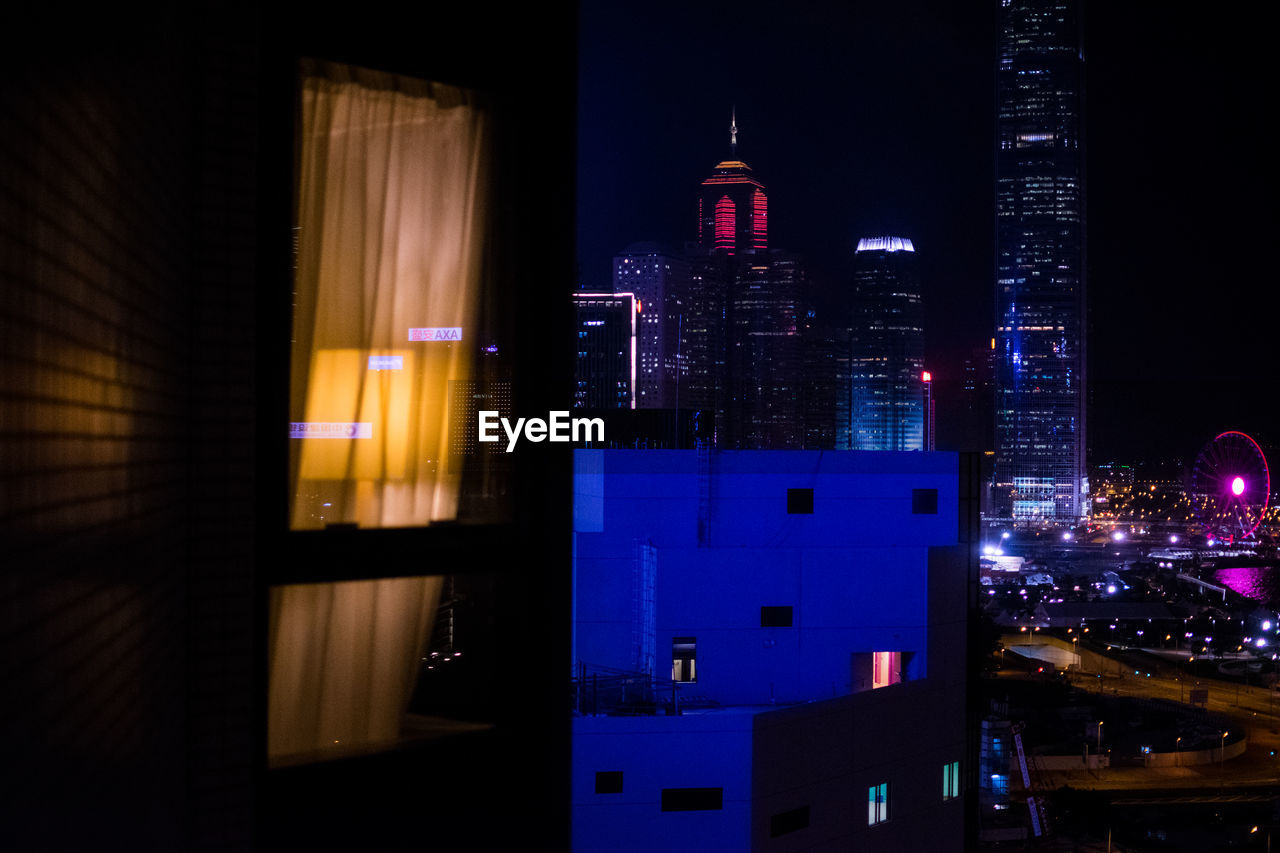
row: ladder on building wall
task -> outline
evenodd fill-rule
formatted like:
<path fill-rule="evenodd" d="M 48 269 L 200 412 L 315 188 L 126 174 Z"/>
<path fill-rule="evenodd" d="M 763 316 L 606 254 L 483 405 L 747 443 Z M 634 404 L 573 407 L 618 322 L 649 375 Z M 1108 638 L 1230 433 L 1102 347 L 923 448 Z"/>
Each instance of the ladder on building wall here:
<path fill-rule="evenodd" d="M 633 542 L 632 626 L 633 670 L 651 677 L 655 675 L 656 657 L 656 602 L 655 597 L 657 548 L 649 541 L 637 539 Z"/>
<path fill-rule="evenodd" d="M 1021 735 L 1023 724 L 1017 724 L 1012 729 L 1015 748 L 1024 787 L 1027 793 L 1027 801 L 1034 837 L 1041 837 L 1050 833 L 1047 817 L 1046 792 L 1042 789 L 1038 772 L 1033 759 L 1030 765 L 1024 750 Z"/>
<path fill-rule="evenodd" d="M 709 546 L 711 496 L 710 447 L 708 442 L 700 437 L 696 442 L 697 463 L 698 471 L 698 503 L 697 524 L 698 546 Z"/>

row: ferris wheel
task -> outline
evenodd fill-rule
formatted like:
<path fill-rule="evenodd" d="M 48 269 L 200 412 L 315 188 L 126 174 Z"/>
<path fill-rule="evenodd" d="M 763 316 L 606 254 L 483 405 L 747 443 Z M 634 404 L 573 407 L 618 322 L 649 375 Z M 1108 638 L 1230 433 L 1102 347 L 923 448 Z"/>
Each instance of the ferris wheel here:
<path fill-rule="evenodd" d="M 1240 431 L 1227 431 L 1218 435 L 1204 446 L 1197 457 L 1191 473 L 1188 495 L 1193 513 L 1209 537 L 1228 543 L 1234 543 L 1253 535 L 1262 520 L 1270 495 L 1269 471 L 1265 457 L 1256 441 Z"/>

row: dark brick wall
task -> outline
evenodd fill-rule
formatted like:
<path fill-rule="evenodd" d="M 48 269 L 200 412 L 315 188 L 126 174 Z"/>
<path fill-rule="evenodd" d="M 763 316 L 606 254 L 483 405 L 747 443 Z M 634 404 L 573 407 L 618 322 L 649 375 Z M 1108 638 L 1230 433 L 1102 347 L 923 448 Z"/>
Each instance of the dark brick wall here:
<path fill-rule="evenodd" d="M 0 83 L 0 420 L 0 632 L 0 723 L 4 844 L 12 849 L 241 849 L 249 845 L 252 766 L 254 376 L 256 64 L 253 26 L 223 26 L 221 34 L 178 14 L 84 17 L 83 10 L 54 7 L 15 21 Z"/>

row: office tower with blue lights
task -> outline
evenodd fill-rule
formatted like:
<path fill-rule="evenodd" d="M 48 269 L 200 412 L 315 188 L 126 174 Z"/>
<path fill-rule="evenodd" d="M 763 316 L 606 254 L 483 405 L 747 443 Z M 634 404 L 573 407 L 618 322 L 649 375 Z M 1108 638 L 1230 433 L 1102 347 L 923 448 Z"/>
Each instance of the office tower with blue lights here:
<path fill-rule="evenodd" d="M 922 302 L 914 246 L 910 239 L 893 236 L 860 239 L 855 255 L 854 268 L 849 449 L 883 451 L 924 450 L 925 405 L 922 378 L 924 355 Z"/>
<path fill-rule="evenodd" d="M 687 262 L 664 251 L 656 243 L 641 242 L 632 244 L 613 258 L 613 287 L 615 294 L 633 293 L 637 299 L 636 408 L 675 408 L 682 402 L 677 399 L 677 379 L 680 359 L 679 338 L 681 327 L 681 298 L 688 282 L 689 266 Z"/>
<path fill-rule="evenodd" d="M 1088 487 L 1086 468 L 1086 304 L 1083 103 L 1084 66 L 1079 3 L 1074 0 L 1002 0 L 997 80 L 995 414 L 994 514 L 1028 522 L 1069 523 L 1086 514 Z"/>

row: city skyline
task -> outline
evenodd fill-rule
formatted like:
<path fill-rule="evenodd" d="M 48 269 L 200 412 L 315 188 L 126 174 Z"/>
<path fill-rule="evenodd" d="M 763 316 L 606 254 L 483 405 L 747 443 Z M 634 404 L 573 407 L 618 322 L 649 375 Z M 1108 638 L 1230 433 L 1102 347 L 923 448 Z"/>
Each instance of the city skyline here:
<path fill-rule="evenodd" d="M 736 109 L 738 155 L 770 179 L 770 243 L 804 254 L 818 305 L 839 293 L 860 234 L 910 232 L 922 254 L 927 364 L 937 380 L 939 449 L 947 449 L 958 413 L 964 360 L 994 332 L 994 168 L 996 9 L 953 8 L 947 4 L 837 10 L 803 3 L 752 36 L 758 55 L 751 74 L 726 59 L 765 12 L 749 7 L 733 20 L 714 20 L 709 11 L 584 7 L 580 32 L 579 285 L 606 283 L 609 258 L 629 242 L 650 238 L 676 247 L 697 236 L 688 187 L 724 156 L 730 111 Z M 1202 443 L 1222 429 L 1240 428 L 1271 444 L 1255 371 L 1263 369 L 1267 323 L 1255 310 L 1264 283 L 1259 251 L 1270 217 L 1256 217 L 1259 187 L 1273 167 L 1263 164 L 1259 114 L 1245 108 L 1263 95 L 1266 77 L 1248 44 L 1258 36 L 1229 34 L 1225 23 L 1107 8 L 1086 15 L 1086 72 L 1091 98 L 1088 123 L 1090 327 L 1090 463 L 1118 458 L 1193 457 Z M 709 47 L 696 51 L 691 44 L 713 32 Z"/>

